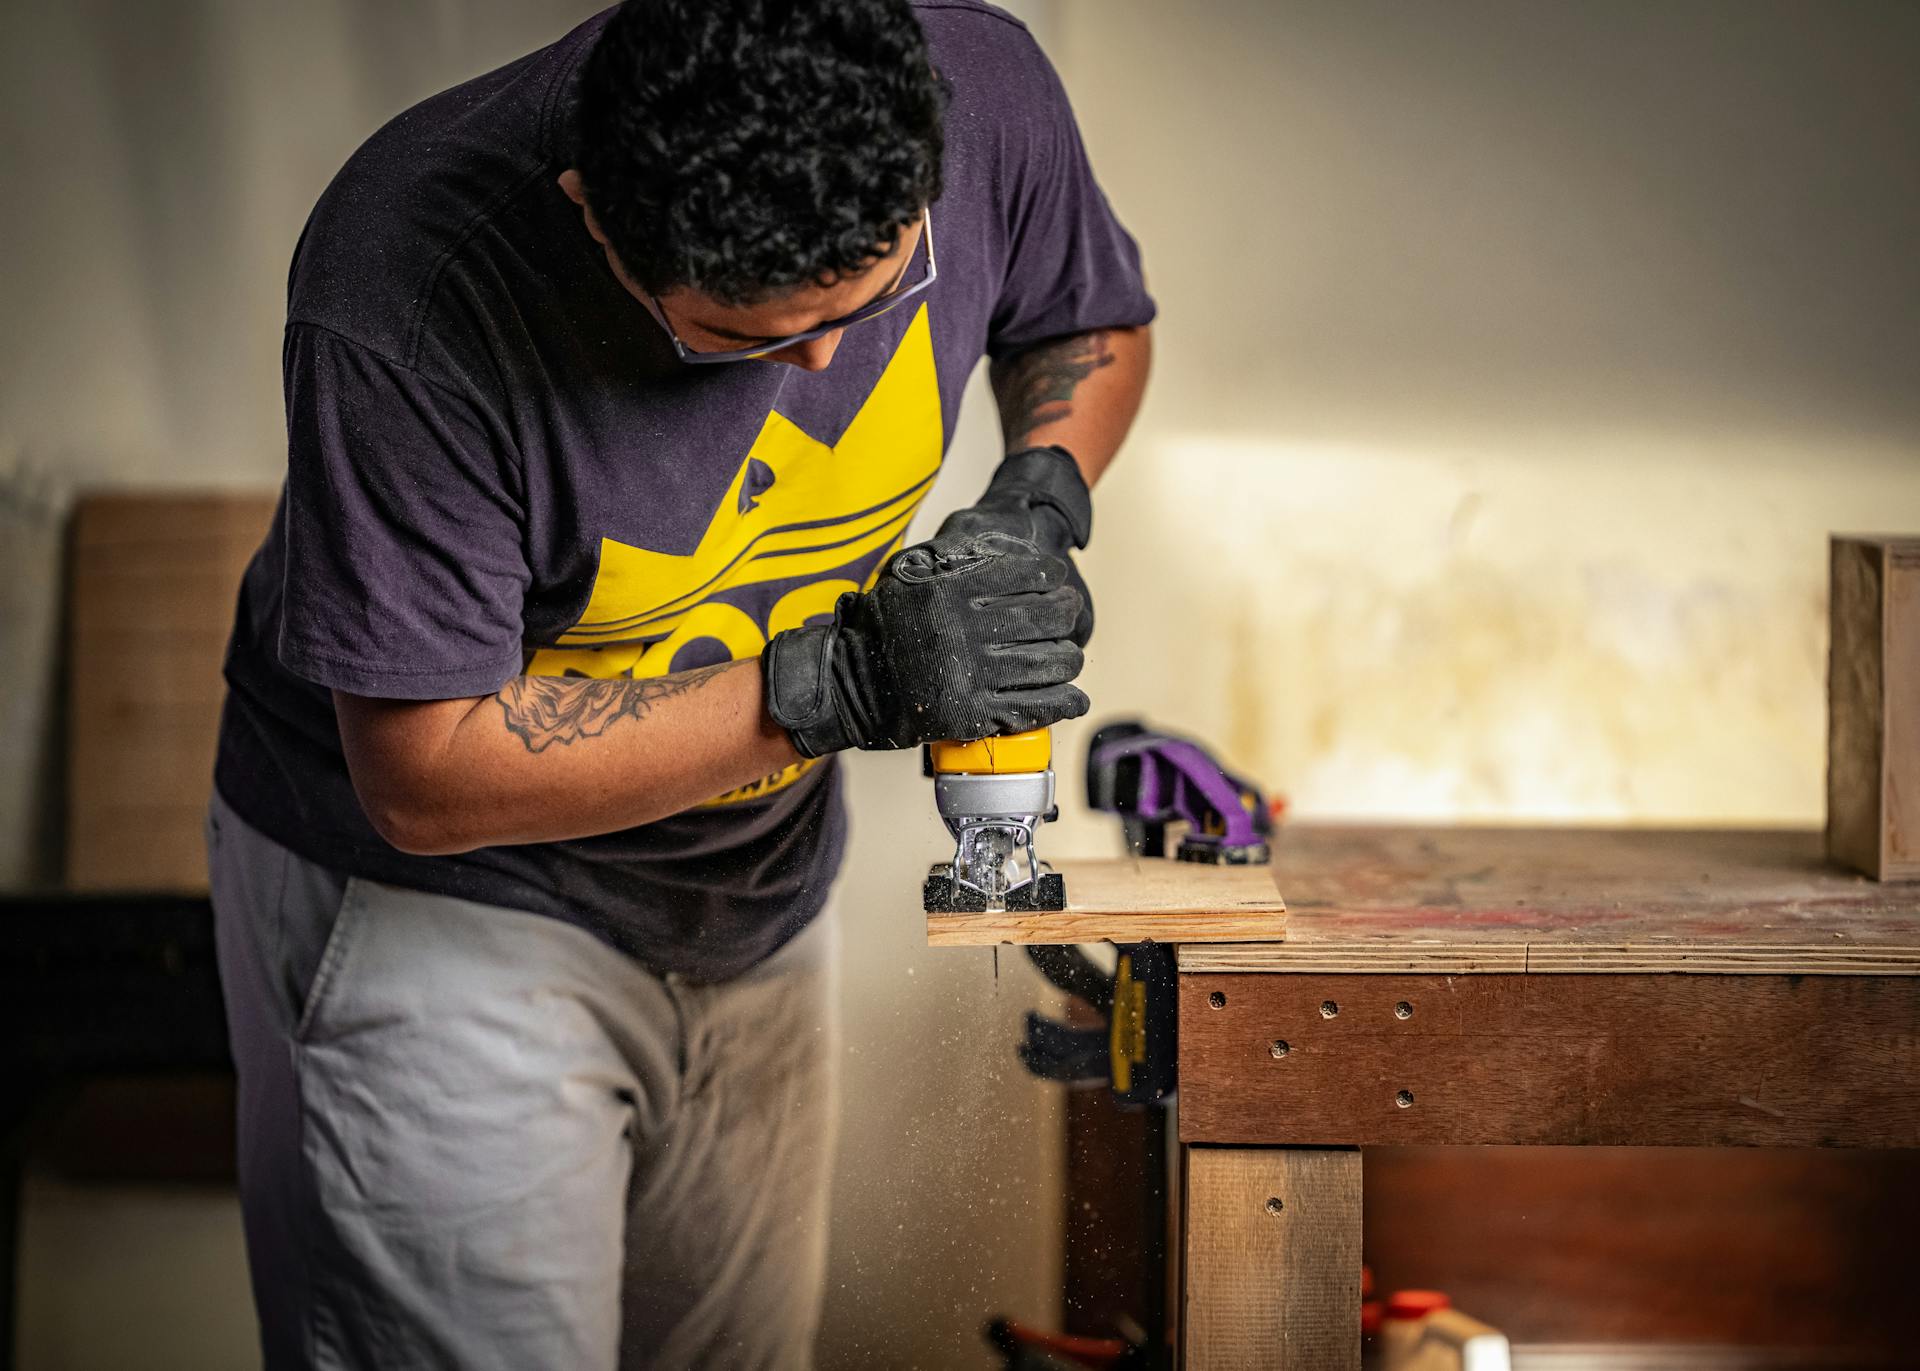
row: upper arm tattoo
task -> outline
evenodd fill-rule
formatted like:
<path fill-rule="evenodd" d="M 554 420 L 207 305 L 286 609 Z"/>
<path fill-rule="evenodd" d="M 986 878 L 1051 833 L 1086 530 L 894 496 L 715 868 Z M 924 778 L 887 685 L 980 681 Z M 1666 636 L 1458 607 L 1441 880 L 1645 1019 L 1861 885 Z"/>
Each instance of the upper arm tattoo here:
<path fill-rule="evenodd" d="M 608 678 L 522 676 L 509 681 L 496 695 L 504 711 L 506 727 L 522 740 L 529 751 L 538 753 L 553 743 L 570 744 L 577 739 L 596 737 L 622 718 L 643 719 L 658 702 L 694 691 L 717 675 L 742 663 L 730 661 L 659 677 L 643 678 Z"/>
<path fill-rule="evenodd" d="M 1109 344 L 1109 330 L 1098 329 L 1045 342 L 996 362 L 990 366 L 990 379 L 1000 412 L 1007 447 L 1023 447 L 1032 433 L 1041 427 L 1068 416 L 1076 389 L 1092 374 L 1117 360 Z"/>

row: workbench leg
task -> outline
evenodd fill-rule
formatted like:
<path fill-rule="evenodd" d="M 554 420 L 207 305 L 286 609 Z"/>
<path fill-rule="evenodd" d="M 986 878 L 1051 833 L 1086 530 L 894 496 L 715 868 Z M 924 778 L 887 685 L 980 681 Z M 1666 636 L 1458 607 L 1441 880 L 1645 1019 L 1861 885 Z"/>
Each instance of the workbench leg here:
<path fill-rule="evenodd" d="M 18 1291 L 18 1251 L 24 1166 L 8 1145 L 12 1140 L 0 1138 L 0 1371 L 11 1371 L 15 1364 L 16 1314 Z"/>
<path fill-rule="evenodd" d="M 1360 1364 L 1359 1320 L 1362 1225 L 1361 1157 L 1357 1149 L 1187 1147 L 1183 1192 L 1182 1367 L 1187 1370 L 1357 1371 Z"/>

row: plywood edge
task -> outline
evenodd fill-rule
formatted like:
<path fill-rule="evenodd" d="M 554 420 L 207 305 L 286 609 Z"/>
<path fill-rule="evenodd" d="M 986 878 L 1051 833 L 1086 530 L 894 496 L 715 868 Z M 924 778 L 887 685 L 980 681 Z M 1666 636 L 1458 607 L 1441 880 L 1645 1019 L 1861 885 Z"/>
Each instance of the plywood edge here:
<path fill-rule="evenodd" d="M 1157 942 L 1184 945 L 1212 943 L 1245 943 L 1284 938 L 1284 915 L 1280 913 L 1217 915 L 1190 913 L 1119 914 L 1069 911 L 1045 913 L 927 914 L 929 946 L 979 946 L 1001 944 L 1070 944 L 1100 942 L 1128 943 Z"/>
<path fill-rule="evenodd" d="M 1276 972 L 1461 974 L 1523 972 L 1527 970 L 1527 944 L 1489 944 L 1477 947 L 1442 946 L 1424 947 L 1416 944 L 1298 943 L 1239 945 L 1222 941 L 1211 945 L 1180 948 L 1177 961 L 1181 972 Z"/>
<path fill-rule="evenodd" d="M 1690 974 L 1920 976 L 1920 946 L 1859 947 L 1812 944 L 1745 945 L 1631 944 L 1607 945 L 1522 943 L 1417 946 L 1402 943 L 1296 942 L 1288 943 L 1182 947 L 1177 960 L 1182 973 L 1251 972 L 1346 974 Z"/>

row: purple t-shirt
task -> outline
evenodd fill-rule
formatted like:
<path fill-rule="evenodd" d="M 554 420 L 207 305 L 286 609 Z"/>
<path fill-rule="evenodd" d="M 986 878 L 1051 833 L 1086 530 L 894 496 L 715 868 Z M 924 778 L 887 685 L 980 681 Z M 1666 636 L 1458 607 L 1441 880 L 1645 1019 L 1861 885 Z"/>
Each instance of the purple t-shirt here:
<path fill-rule="evenodd" d="M 759 654 L 771 633 L 827 615 L 840 592 L 868 586 L 938 473 L 966 380 L 980 357 L 1090 328 L 1145 324 L 1153 315 L 1134 247 L 1094 182 L 1062 86 L 1022 24 L 973 0 L 924 0 L 916 6 L 936 67 L 951 84 L 941 199 L 931 209 L 940 279 L 910 305 L 848 330 L 823 373 L 759 361 L 693 368 L 677 361 L 655 321 L 619 284 L 555 178 L 568 165 L 574 80 L 605 16 L 515 63 L 424 101 L 375 133 L 317 203 L 294 256 L 283 358 L 290 462 L 280 513 L 245 577 L 226 669 L 229 689 L 215 780 L 240 815 L 305 858 L 363 877 L 561 917 L 586 927 L 656 970 L 723 979 L 767 956 L 818 912 L 840 859 L 846 825 L 833 762 L 805 763 L 658 823 L 586 840 L 486 848 L 454 857 L 408 856 L 381 841 L 357 801 L 344 763 L 329 689 L 400 700 L 487 696 L 517 675 L 649 676 Z"/>

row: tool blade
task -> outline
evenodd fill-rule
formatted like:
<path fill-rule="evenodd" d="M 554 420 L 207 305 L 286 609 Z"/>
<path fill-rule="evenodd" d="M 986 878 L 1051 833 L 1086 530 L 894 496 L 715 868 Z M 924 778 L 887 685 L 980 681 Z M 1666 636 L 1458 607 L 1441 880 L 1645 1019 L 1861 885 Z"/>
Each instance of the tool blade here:
<path fill-rule="evenodd" d="M 990 908 L 1003 908 L 1006 896 L 1012 888 L 1031 876 L 1016 870 L 1018 856 L 1028 850 L 1022 832 L 1013 828 L 994 825 L 983 825 L 965 830 L 960 837 L 955 855 L 955 876 L 963 883 L 971 885 L 986 895 Z"/>

